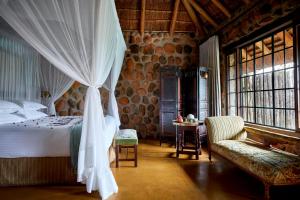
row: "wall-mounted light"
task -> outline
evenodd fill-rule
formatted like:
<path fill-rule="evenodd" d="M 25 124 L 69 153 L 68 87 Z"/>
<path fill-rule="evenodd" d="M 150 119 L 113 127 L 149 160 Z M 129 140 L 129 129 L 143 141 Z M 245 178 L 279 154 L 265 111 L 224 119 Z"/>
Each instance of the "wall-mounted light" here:
<path fill-rule="evenodd" d="M 51 96 L 51 95 L 49 91 L 41 91 L 41 98 L 50 98 Z"/>
<path fill-rule="evenodd" d="M 201 71 L 200 74 L 201 77 L 205 79 L 209 78 L 208 77 L 208 72 L 206 71 Z"/>

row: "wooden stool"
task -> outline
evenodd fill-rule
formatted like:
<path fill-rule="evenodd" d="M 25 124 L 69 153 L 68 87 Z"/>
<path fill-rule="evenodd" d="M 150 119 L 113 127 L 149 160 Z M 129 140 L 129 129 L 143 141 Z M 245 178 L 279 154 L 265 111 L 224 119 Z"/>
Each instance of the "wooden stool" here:
<path fill-rule="evenodd" d="M 115 140 L 116 162 L 116 166 L 118 169 L 119 165 L 119 161 L 134 161 L 135 165 L 136 168 L 137 166 L 137 151 L 138 139 L 136 130 L 132 129 L 123 129 L 118 131 L 120 132 L 115 136 Z M 128 159 L 126 156 L 126 159 L 119 159 L 119 153 L 121 149 L 122 148 L 133 148 L 134 150 L 134 159 Z"/>

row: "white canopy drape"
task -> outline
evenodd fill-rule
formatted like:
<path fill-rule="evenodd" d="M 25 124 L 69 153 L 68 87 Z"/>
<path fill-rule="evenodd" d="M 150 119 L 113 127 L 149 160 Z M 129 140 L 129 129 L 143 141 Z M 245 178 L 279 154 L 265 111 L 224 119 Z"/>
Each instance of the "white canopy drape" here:
<path fill-rule="evenodd" d="M 109 91 L 109 95 L 108 110 L 107 109 L 108 114 L 112 116 L 117 120 L 118 126 L 121 124 L 120 122 L 118 110 L 118 107 L 115 95 L 115 90 L 118 80 L 119 76 L 121 72 L 123 61 L 124 60 L 119 58 L 124 58 L 124 54 L 125 52 L 123 47 L 125 44 L 122 45 L 123 41 L 123 36 L 121 31 L 119 31 L 118 34 L 118 44 L 122 44 L 117 46 L 116 54 L 116 58 L 113 66 L 108 78 L 107 79 L 104 85 Z"/>
<path fill-rule="evenodd" d="M 211 103 L 209 104 L 210 106 L 209 113 L 210 111 L 210 116 L 220 116 L 221 114 L 221 94 L 220 75 L 220 71 L 219 50 L 219 45 L 218 36 L 212 36 L 212 37 L 202 44 L 201 44 L 199 49 L 200 55 L 199 62 L 200 66 L 207 67 L 209 71 L 209 75 L 208 79 L 209 83 L 209 99 Z"/>
<path fill-rule="evenodd" d="M 28 100 L 33 101 L 40 102 L 41 98 L 40 92 L 39 71 L 40 71 L 39 64 L 39 54 L 31 47 L 27 44 L 21 39 L 15 37 L 11 37 L 7 34 L 2 34 L 3 32 L 2 30 L 0 33 L 0 99 L 9 100 Z"/>
<path fill-rule="evenodd" d="M 107 78 L 116 59 L 124 59 L 116 56 L 116 52 L 119 47 L 125 51 L 126 48 L 124 40 L 118 41 L 118 35 L 121 31 L 115 7 L 113 0 L 66 0 L 62 1 L 50 0 L 10 0 L 12 1 L 1 0 L 0 11 L 0 15 L 30 44 L 56 67 L 73 79 L 88 86 L 85 102 L 82 131 L 79 154 L 78 165 L 78 181 L 86 183 L 87 191 L 98 190 L 104 200 L 108 198 L 112 193 L 117 192 L 118 188 L 109 166 L 108 153 L 108 148 L 106 139 L 108 134 L 115 134 L 106 132 L 105 123 L 101 102 L 100 94 L 98 88 L 101 87 Z"/>
<path fill-rule="evenodd" d="M 41 99 L 42 103 L 48 107 L 48 114 L 51 115 L 56 115 L 55 104 L 54 104 L 56 100 L 60 98 L 72 85 L 75 82 L 71 78 L 67 76 L 52 65 L 49 61 L 42 57 L 41 56 L 40 63 L 40 81 L 42 94 L 46 95 L 41 97 L 43 98 Z"/>

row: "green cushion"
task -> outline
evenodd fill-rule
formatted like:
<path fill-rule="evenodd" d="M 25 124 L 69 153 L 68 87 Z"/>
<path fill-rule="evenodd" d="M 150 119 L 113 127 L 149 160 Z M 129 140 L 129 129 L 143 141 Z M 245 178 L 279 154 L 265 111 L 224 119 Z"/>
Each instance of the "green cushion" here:
<path fill-rule="evenodd" d="M 138 139 L 137 135 L 136 130 L 132 129 L 121 129 L 123 130 L 119 130 L 118 134 L 115 137 L 115 144 L 118 145 L 134 145 L 138 144 Z"/>

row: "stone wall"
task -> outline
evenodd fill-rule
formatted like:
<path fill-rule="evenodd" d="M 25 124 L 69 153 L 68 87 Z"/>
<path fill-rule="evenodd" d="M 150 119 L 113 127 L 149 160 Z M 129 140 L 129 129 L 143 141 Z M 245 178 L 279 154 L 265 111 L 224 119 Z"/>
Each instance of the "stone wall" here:
<path fill-rule="evenodd" d="M 142 137 L 150 136 L 151 137 L 157 137 L 159 130 L 159 108 L 160 86 L 160 68 L 166 66 L 177 66 L 181 68 L 187 68 L 198 64 L 198 38 L 192 33 L 176 33 L 172 36 L 167 33 L 145 33 L 143 37 L 137 32 L 125 32 L 124 36 L 127 46 L 130 51 L 125 56 L 121 74 L 116 89 L 116 95 L 119 107 L 119 111 L 122 125 L 122 128 L 133 128 L 137 130 Z M 83 110 L 84 98 L 86 87 L 76 82 L 70 90 L 59 99 L 56 103 L 56 109 L 60 115 L 81 115 Z M 108 94 L 106 90 L 101 90 L 102 101 L 105 108 L 107 104 Z"/>
<path fill-rule="evenodd" d="M 166 66 L 178 66 L 181 68 L 187 68 L 198 63 L 198 40 L 196 39 L 194 34 L 175 34 L 171 38 L 168 33 L 146 33 L 143 38 L 142 36 L 136 32 L 128 32 L 124 34 L 130 52 L 126 55 L 120 78 L 117 87 L 116 94 L 119 105 L 119 110 L 121 118 L 121 123 L 124 128 L 135 128 L 143 137 L 150 136 L 156 137 L 159 132 L 159 108 L 160 86 L 160 68 Z"/>

